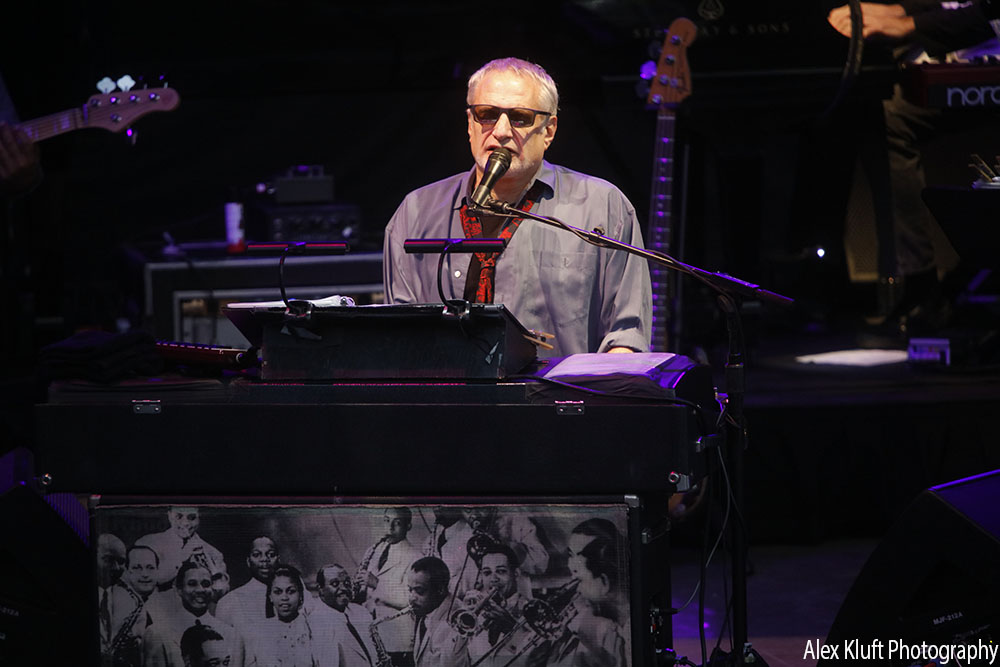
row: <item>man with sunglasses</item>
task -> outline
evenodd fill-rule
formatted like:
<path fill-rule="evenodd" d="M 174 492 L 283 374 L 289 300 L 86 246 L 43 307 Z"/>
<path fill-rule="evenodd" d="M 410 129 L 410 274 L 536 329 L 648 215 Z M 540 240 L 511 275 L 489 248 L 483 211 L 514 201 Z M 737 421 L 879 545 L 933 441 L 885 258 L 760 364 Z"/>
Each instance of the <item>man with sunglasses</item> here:
<path fill-rule="evenodd" d="M 558 94 L 554 81 L 540 66 L 513 57 L 489 62 L 469 78 L 466 116 L 474 166 L 471 170 L 418 189 L 406 197 L 387 226 L 384 253 L 384 277 L 387 303 L 431 303 L 439 301 L 437 255 L 405 254 L 402 243 L 408 238 L 505 238 L 508 246 L 502 253 L 448 254 L 442 266 L 444 297 L 475 302 L 504 304 L 526 328 L 554 335 L 553 350 L 540 352 L 543 357 L 590 352 L 648 351 L 651 323 L 651 293 L 647 262 L 624 252 L 597 248 L 567 232 L 536 221 L 478 213 L 469 206 L 469 197 L 481 180 L 492 152 L 502 147 L 510 152 L 510 167 L 492 188 L 492 198 L 588 230 L 601 229 L 607 236 L 642 247 L 641 231 L 632 205 L 616 187 L 606 181 L 548 163 L 542 158 L 556 135 Z"/>

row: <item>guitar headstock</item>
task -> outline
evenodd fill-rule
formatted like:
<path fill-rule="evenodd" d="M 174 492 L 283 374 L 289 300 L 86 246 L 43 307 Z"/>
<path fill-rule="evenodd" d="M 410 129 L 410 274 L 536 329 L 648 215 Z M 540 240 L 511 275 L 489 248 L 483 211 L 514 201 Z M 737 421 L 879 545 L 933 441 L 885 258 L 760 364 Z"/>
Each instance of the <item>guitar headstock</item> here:
<path fill-rule="evenodd" d="M 697 28 L 691 20 L 682 17 L 674 20 L 667 31 L 656 66 L 656 71 L 651 80 L 647 103 L 650 108 L 674 108 L 692 92 L 690 72 L 687 57 L 687 49 L 697 36 Z"/>
<path fill-rule="evenodd" d="M 180 96 L 174 88 L 160 87 L 92 95 L 83 108 L 83 124 L 88 127 L 98 127 L 114 132 L 123 131 L 139 118 L 147 114 L 159 111 L 171 111 L 180 104 Z"/>

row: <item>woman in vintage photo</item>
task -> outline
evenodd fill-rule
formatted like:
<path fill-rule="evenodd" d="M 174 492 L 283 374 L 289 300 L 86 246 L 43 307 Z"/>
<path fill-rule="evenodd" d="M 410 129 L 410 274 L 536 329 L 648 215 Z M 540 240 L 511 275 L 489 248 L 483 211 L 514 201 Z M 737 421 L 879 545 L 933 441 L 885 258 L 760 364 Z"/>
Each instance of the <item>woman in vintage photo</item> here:
<path fill-rule="evenodd" d="M 290 565 L 279 565 L 275 569 L 268 591 L 268 596 L 274 611 L 274 617 L 268 618 L 260 624 L 257 632 L 247 640 L 251 647 L 256 667 L 320 667 L 326 664 L 314 645 L 312 631 L 306 615 L 302 613 L 306 592 L 300 572 Z"/>

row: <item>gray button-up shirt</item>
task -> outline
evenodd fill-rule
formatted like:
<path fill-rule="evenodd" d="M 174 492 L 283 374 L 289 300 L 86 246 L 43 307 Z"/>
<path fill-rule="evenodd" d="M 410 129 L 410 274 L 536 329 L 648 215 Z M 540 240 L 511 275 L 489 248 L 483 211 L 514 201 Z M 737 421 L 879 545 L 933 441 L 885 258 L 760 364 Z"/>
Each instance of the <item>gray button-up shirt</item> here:
<path fill-rule="evenodd" d="M 602 351 L 621 346 L 644 352 L 649 350 L 651 326 L 651 285 L 646 261 L 629 253 L 592 246 L 569 232 L 525 218 L 496 262 L 495 303 L 504 305 L 527 329 L 554 334 L 554 351 L 539 350 L 540 357 Z M 475 176 L 474 169 L 415 190 L 404 199 L 387 226 L 384 247 L 384 282 L 387 303 L 439 303 L 438 285 L 438 256 L 434 254 L 405 254 L 402 243 L 409 238 L 464 238 L 459 210 Z M 548 187 L 531 212 L 555 218 L 573 226 L 589 230 L 601 227 L 607 236 L 642 248 L 642 237 L 633 206 L 615 186 L 604 180 L 544 162 L 537 179 Z M 446 298 L 462 299 L 470 257 L 466 254 L 449 254 L 444 263 L 442 281 Z"/>

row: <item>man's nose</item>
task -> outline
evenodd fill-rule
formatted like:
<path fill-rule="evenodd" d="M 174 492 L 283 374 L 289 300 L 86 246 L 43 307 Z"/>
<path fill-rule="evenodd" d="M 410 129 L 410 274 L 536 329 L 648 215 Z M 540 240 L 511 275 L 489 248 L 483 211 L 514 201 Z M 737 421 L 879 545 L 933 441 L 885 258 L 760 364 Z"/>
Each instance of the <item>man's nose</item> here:
<path fill-rule="evenodd" d="M 513 130 L 507 112 L 502 112 L 495 124 L 492 133 L 494 137 L 499 140 L 513 137 Z M 482 523 L 479 517 L 472 517 L 472 524 L 474 528 Z"/>

